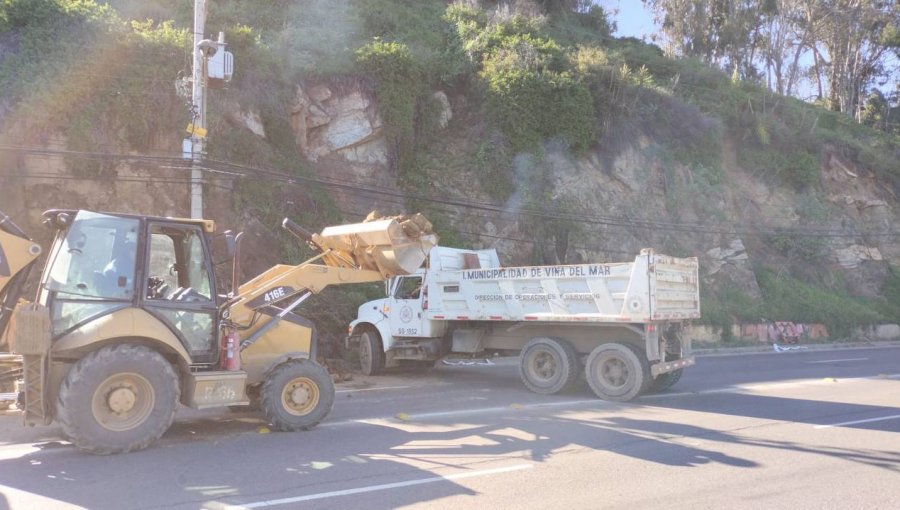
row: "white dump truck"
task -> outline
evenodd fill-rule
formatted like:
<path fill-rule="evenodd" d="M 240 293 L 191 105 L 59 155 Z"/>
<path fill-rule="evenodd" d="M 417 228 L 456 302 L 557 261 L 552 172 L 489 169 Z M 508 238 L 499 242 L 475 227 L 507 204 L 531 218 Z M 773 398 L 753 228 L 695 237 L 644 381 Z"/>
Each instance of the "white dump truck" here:
<path fill-rule="evenodd" d="M 698 266 L 697 258 L 674 258 L 644 248 L 633 262 L 521 267 L 501 267 L 496 250 L 470 250 L 436 247 L 431 250 L 426 266 L 414 273 L 386 281 L 386 298 L 360 305 L 357 318 L 349 326 L 348 344 L 358 343 L 362 372 L 369 374 L 405 363 L 431 363 L 450 353 L 477 355 L 483 353 L 520 354 L 519 372 L 524 385 L 536 393 L 551 394 L 566 390 L 576 381 L 583 365 L 588 384 L 600 398 L 625 402 L 646 391 L 659 391 L 676 384 L 686 366 L 694 364 L 689 339 L 681 335 L 686 321 L 700 317 Z"/>

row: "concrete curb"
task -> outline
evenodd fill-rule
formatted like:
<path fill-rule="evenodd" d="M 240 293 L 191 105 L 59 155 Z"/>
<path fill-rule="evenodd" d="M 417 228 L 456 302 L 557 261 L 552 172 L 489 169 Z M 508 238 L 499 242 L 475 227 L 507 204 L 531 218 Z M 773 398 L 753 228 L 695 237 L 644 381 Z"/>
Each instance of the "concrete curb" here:
<path fill-rule="evenodd" d="M 740 354 L 757 354 L 776 353 L 781 354 L 795 352 L 823 351 L 830 350 L 874 348 L 896 347 L 900 347 L 900 341 L 888 341 L 866 342 L 860 342 L 831 343 L 823 344 L 817 344 L 785 345 L 786 348 L 801 347 L 804 349 L 776 352 L 771 344 L 757 346 L 743 347 L 721 347 L 697 349 L 692 349 L 692 354 L 698 357 L 705 357 L 735 355 Z"/>

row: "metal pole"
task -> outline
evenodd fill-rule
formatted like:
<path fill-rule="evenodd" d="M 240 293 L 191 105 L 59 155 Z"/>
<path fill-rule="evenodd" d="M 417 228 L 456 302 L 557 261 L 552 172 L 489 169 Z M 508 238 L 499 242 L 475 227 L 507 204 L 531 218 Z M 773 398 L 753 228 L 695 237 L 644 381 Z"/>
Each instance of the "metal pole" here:
<path fill-rule="evenodd" d="M 202 174 L 200 166 L 205 148 L 204 140 L 206 125 L 206 106 L 205 95 L 206 79 L 204 66 L 205 58 L 198 45 L 204 39 L 205 23 L 207 12 L 207 0 L 195 0 L 194 11 L 192 83 L 192 106 L 194 131 L 191 135 L 192 147 L 191 194 L 191 218 L 199 219 L 203 217 L 202 196 Z"/>

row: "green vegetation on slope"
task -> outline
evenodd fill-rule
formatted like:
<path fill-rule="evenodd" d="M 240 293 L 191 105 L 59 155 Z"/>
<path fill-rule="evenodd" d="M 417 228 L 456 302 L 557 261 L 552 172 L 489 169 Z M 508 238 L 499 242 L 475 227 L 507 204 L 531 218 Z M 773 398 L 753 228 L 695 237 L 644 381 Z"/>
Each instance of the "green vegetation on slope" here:
<path fill-rule="evenodd" d="M 727 186 L 722 163 L 727 141 L 733 143 L 739 165 L 770 186 L 791 187 L 802 196 L 801 220 L 812 223 L 828 218 L 829 207 L 821 198 L 820 165 L 826 150 L 855 161 L 900 193 L 900 143 L 897 138 L 859 125 L 846 116 L 779 95 L 695 61 L 668 59 L 657 47 L 630 39 L 612 39 L 609 20 L 599 6 L 580 13 L 558 8 L 543 12 L 429 0 L 271 1 L 220 0 L 210 4 L 209 31 L 223 30 L 239 65 L 227 94 L 213 94 L 210 152 L 213 158 L 272 167 L 291 173 L 310 172 L 298 159 L 289 117 L 296 81 L 330 75 L 363 74 L 372 80 L 389 141 L 390 159 L 406 191 L 418 194 L 443 173 L 450 173 L 462 162 L 478 171 L 485 188 L 501 205 L 514 196 L 529 208 L 580 209 L 547 196 L 543 170 L 532 164 L 549 147 L 566 147 L 574 156 L 591 150 L 611 158 L 646 136 L 664 165 L 666 209 L 678 221 L 685 201 L 699 195 L 707 198 L 693 209 L 713 221 L 724 221 L 729 214 L 720 208 Z M 63 126 L 70 149 L 81 151 L 145 151 L 173 145 L 183 135 L 176 130 L 190 120 L 190 112 L 171 84 L 190 67 L 190 4 L 181 1 L 1 0 L 0 11 L 0 100 L 14 107 L 7 121 Z M 704 289 L 707 322 L 718 325 L 761 317 L 797 320 L 825 320 L 837 330 L 881 320 L 898 320 L 896 271 L 885 286 L 883 299 L 865 303 L 846 296 L 846 288 L 774 277 L 762 267 L 755 274 L 766 304 L 728 287 Z M 475 140 L 453 159 L 430 156 L 441 141 L 435 128 L 437 108 L 431 94 L 436 88 L 464 96 L 475 125 L 451 124 L 450 131 Z M 283 188 L 240 182 L 234 199 L 237 210 L 251 210 L 268 225 L 285 212 L 270 207 Z M 259 111 L 268 137 L 263 140 L 220 119 L 216 102 L 227 99 Z M 821 266 L 827 245 L 777 237 L 762 240 L 777 256 Z M 322 192 L 289 212 L 313 228 L 339 219 L 339 213 Z M 428 202 L 410 204 L 436 218 L 445 240 L 465 240 Z M 582 225 L 549 220 L 535 226 L 533 234 L 578 231 Z M 103 173 L 110 169 L 92 162 L 72 159 L 76 173 Z M 287 237 L 282 243 L 283 255 L 294 261 L 303 255 Z M 524 178 L 516 172 L 531 164 Z"/>

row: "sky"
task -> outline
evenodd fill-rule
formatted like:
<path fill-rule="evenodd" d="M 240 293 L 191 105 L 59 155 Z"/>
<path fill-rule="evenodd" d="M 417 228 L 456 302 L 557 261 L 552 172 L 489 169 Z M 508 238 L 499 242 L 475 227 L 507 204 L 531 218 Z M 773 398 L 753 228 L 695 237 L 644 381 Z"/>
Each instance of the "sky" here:
<path fill-rule="evenodd" d="M 618 37 L 626 37 L 647 38 L 658 30 L 653 21 L 651 15 L 640 0 L 599 0 L 595 2 L 603 7 L 608 13 L 612 13 L 619 12 L 612 17 L 617 25 L 617 29 L 614 35 Z"/>

